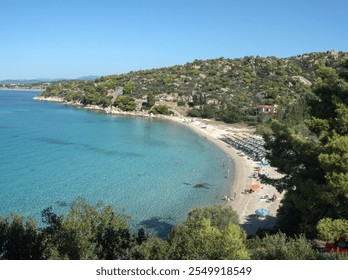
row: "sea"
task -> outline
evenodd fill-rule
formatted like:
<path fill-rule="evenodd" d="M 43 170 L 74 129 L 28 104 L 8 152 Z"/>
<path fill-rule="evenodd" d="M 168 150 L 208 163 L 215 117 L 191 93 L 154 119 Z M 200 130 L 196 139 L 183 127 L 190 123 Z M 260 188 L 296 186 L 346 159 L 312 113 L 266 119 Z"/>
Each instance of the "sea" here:
<path fill-rule="evenodd" d="M 230 184 L 233 174 L 233 161 L 213 144 L 181 124 L 165 120 L 146 118 L 117 116 L 56 103 L 32 100 L 39 91 L 11 90 L 0 90 L 0 216 L 6 216 L 10 213 L 16 213 L 27 217 L 31 216 L 40 223 L 42 210 L 50 206 L 58 215 L 67 213 L 72 202 L 81 196 L 90 204 L 100 203 L 113 206 L 116 211 L 125 213 L 131 216 L 130 224 L 133 229 L 141 227 L 161 236 L 167 235 L 173 225 L 183 222 L 193 207 L 222 203 L 223 196 L 230 194 Z M 201 184 L 201 188 L 196 188 L 196 184 Z"/>

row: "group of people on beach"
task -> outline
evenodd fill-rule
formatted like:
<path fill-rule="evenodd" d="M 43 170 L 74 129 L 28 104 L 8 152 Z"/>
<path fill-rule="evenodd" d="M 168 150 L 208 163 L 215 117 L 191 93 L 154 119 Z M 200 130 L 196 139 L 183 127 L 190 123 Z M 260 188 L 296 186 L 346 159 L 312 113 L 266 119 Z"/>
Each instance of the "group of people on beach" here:
<path fill-rule="evenodd" d="M 233 202 L 236 198 L 236 193 L 233 194 L 233 199 L 228 196 L 224 196 L 224 198 L 223 199 L 227 201 L 229 201 L 233 200 Z"/>
<path fill-rule="evenodd" d="M 266 200 L 266 202 L 269 202 L 267 203 L 275 201 L 277 198 L 276 194 L 274 193 L 272 197 L 270 197 L 266 194 L 265 196 L 259 198 L 262 200 Z"/>
<path fill-rule="evenodd" d="M 256 191 L 250 188 L 248 189 L 244 189 L 244 191 L 240 193 L 243 194 L 250 194 Z"/>

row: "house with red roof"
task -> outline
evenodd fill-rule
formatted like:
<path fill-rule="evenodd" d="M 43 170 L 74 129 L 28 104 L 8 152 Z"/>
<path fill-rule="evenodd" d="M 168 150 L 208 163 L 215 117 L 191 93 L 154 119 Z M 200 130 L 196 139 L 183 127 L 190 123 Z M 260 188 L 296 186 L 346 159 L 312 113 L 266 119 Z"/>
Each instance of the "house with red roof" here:
<path fill-rule="evenodd" d="M 261 105 L 257 107 L 259 108 L 258 109 L 260 113 L 265 114 L 274 114 L 278 111 L 277 110 L 278 105 Z"/>

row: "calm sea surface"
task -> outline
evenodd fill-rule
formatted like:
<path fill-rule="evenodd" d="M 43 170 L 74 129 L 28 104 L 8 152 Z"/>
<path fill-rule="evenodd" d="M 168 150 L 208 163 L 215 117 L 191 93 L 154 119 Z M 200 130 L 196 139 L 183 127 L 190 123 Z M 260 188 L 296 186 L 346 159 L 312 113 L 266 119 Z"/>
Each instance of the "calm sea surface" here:
<path fill-rule="evenodd" d="M 219 150 L 209 142 L 182 126 L 168 121 L 114 116 L 88 111 L 54 103 L 35 101 L 31 99 L 39 92 L 25 91 L 1 91 L 0 92 L 0 215 L 6 215 L 11 211 L 40 220 L 40 212 L 51 205 L 57 213 L 63 213 L 69 211 L 69 204 L 81 195 L 90 203 L 100 202 L 113 205 L 116 210 L 124 209 L 127 214 L 131 215 L 133 227 L 144 226 L 160 233 L 164 232 L 173 224 L 183 221 L 190 209 L 196 206 L 222 202 L 220 198 L 229 193 L 229 183 L 232 172 L 228 173 L 227 168 L 233 169 L 233 163 Z M 194 184 L 204 184 L 206 188 L 195 189 Z M 224 158 L 225 167 L 221 165 Z"/>

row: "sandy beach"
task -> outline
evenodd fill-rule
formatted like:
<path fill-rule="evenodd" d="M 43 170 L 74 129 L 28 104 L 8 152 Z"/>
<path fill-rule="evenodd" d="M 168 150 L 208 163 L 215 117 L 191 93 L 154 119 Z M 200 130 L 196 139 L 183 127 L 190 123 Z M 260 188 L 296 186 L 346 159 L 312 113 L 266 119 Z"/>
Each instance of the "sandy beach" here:
<path fill-rule="evenodd" d="M 236 126 L 210 120 L 194 119 L 186 117 L 164 117 L 167 119 L 177 122 L 190 128 L 197 133 L 203 136 L 222 150 L 234 161 L 235 169 L 233 179 L 231 183 L 230 193 L 225 195 L 230 198 L 224 202 L 227 205 L 231 205 L 238 215 L 240 224 L 249 234 L 255 234 L 259 228 L 268 228 L 273 226 L 276 220 L 276 212 L 279 206 L 282 196 L 273 186 L 260 183 L 257 178 L 252 176 L 255 172 L 256 168 L 260 167 L 259 162 L 256 162 L 246 156 L 241 156 L 236 149 L 232 147 L 220 139 L 227 134 L 253 134 L 254 132 L 252 128 Z M 262 166 L 260 173 L 267 174 L 272 178 L 278 178 L 282 176 L 273 168 L 269 166 Z M 269 211 L 269 215 L 259 218 L 254 211 L 263 207 Z M 251 193 L 243 193 L 245 189 L 249 189 L 254 184 L 259 184 L 261 188 Z M 266 199 L 260 199 L 268 196 L 270 198 L 275 195 L 275 199 L 273 201 Z"/>

